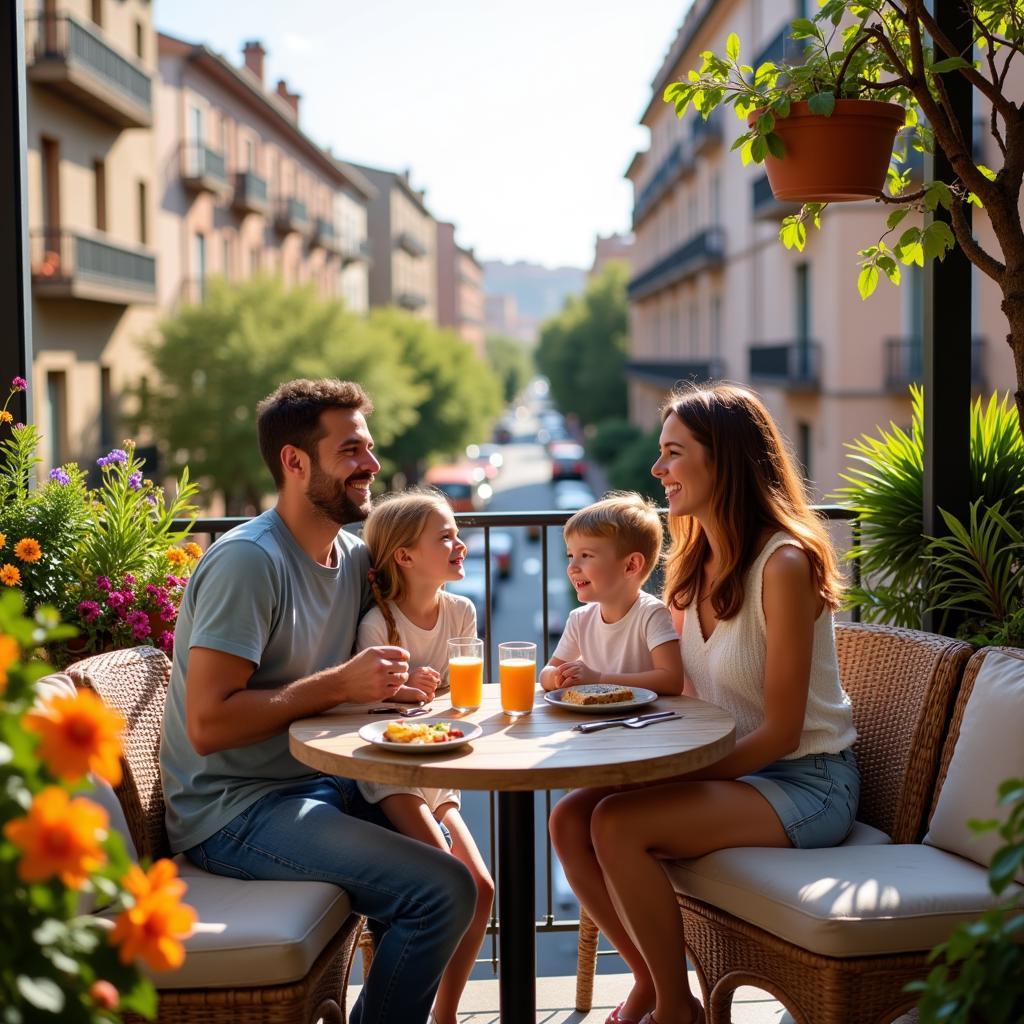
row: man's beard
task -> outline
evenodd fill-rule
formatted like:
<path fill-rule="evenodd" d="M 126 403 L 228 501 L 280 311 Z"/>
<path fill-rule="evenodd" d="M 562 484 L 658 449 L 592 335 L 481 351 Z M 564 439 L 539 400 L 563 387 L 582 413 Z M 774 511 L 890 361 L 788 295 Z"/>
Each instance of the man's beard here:
<path fill-rule="evenodd" d="M 348 523 L 365 520 L 370 510 L 369 499 L 364 506 L 356 503 L 347 494 L 346 485 L 351 482 L 371 479 L 369 474 L 351 476 L 344 482 L 338 480 L 323 471 L 315 455 L 311 458 L 311 475 L 306 494 L 309 501 L 322 516 L 340 527 Z"/>

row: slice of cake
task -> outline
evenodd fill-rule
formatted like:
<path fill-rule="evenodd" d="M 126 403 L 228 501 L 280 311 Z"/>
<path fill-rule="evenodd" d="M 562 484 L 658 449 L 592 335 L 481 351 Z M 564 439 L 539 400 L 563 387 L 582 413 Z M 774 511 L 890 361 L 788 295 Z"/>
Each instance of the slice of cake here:
<path fill-rule="evenodd" d="M 564 702 L 579 705 L 589 705 L 619 703 L 634 699 L 634 692 L 629 688 L 612 684 L 585 684 L 570 687 L 563 692 L 562 698 Z"/>

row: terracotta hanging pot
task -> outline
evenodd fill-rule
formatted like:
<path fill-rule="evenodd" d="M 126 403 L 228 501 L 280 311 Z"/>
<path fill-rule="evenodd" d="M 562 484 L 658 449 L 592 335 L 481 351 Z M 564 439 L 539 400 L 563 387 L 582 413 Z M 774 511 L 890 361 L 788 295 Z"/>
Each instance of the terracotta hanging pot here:
<path fill-rule="evenodd" d="M 767 155 L 764 165 L 775 199 L 790 202 L 832 202 L 855 201 L 878 197 L 882 194 L 896 134 L 905 122 L 905 109 L 897 104 L 868 100 L 838 100 L 830 117 L 812 113 L 807 102 L 793 102 L 789 117 L 776 119 L 774 130 L 784 143 L 785 155 L 781 159 Z M 751 127 L 761 111 L 755 111 L 747 121 Z"/>

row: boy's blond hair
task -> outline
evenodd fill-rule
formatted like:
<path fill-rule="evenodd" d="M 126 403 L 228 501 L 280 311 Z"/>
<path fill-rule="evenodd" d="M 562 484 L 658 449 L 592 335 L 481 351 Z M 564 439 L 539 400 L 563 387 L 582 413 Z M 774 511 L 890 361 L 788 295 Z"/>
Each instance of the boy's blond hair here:
<path fill-rule="evenodd" d="M 660 559 L 663 541 L 663 530 L 661 518 L 655 506 L 636 492 L 611 492 L 603 499 L 576 512 L 565 524 L 563 535 L 567 540 L 573 535 L 609 538 L 614 542 L 617 557 L 624 558 L 635 551 L 644 557 L 644 571 L 640 583 L 646 582 Z"/>

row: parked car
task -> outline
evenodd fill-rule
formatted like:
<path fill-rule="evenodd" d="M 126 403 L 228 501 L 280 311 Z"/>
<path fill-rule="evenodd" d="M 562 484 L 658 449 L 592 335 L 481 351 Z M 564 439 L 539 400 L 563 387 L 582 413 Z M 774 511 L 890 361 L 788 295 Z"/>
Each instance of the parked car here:
<path fill-rule="evenodd" d="M 551 471 L 551 481 L 566 479 L 583 479 L 586 473 L 587 465 L 583 447 L 573 442 L 558 442 L 550 445 Z"/>
<path fill-rule="evenodd" d="M 491 480 L 497 477 L 504 461 L 504 457 L 498 445 L 494 444 L 472 444 L 466 447 L 466 454 L 468 462 L 483 469 L 487 479 Z"/>
<path fill-rule="evenodd" d="M 454 512 L 473 512 L 483 510 L 494 492 L 486 480 L 486 475 L 480 467 L 468 463 L 456 465 L 444 465 L 432 467 L 425 473 L 425 483 L 443 492 Z"/>
<path fill-rule="evenodd" d="M 588 485 L 581 481 L 572 479 L 557 482 L 553 488 L 553 502 L 554 508 L 560 511 L 576 511 L 593 503 L 597 500 L 595 495 Z"/>
<path fill-rule="evenodd" d="M 490 550 L 492 562 L 496 566 L 498 576 L 502 579 L 507 579 L 511 576 L 513 567 L 514 540 L 512 533 L 504 530 L 492 529 L 490 533 Z M 473 531 L 463 538 L 467 544 L 469 556 L 477 555 L 482 559 L 485 548 L 485 537 L 483 532 Z"/>

